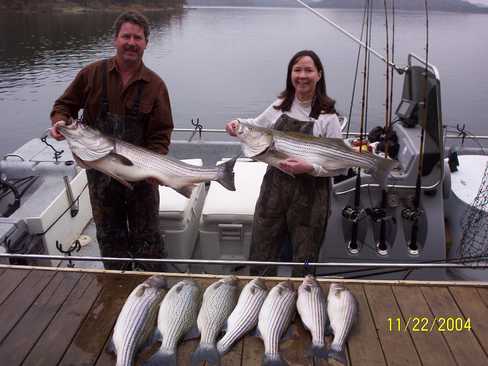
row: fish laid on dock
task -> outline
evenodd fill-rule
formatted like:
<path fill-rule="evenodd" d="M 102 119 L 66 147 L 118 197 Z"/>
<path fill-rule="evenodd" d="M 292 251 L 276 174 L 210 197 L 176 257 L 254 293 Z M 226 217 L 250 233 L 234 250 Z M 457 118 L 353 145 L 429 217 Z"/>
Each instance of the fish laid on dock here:
<path fill-rule="evenodd" d="M 281 358 L 279 352 L 279 343 L 282 336 L 290 325 L 295 308 L 296 293 L 291 282 L 287 281 L 280 283 L 271 289 L 263 304 L 259 315 L 258 326 L 258 330 L 264 343 L 265 351 L 263 365 L 274 366 L 287 364 Z"/>
<path fill-rule="evenodd" d="M 148 360 L 145 366 L 169 365 L 176 365 L 176 351 L 178 342 L 182 336 L 188 333 L 195 325 L 196 320 L 201 300 L 201 290 L 199 286 L 191 280 L 183 280 L 174 285 L 168 292 L 161 304 L 158 317 L 158 330 L 156 338 L 161 340 L 161 345 L 157 352 Z"/>
<path fill-rule="evenodd" d="M 68 124 L 63 121 L 58 121 L 55 126 L 66 139 L 74 156 L 80 166 L 89 169 L 94 169 L 107 174 L 126 186 L 131 187 L 130 182 L 141 181 L 150 178 L 157 180 L 159 184 L 168 186 L 189 198 L 196 183 L 210 181 L 216 181 L 229 190 L 235 191 L 233 167 L 235 163 L 235 158 L 215 167 L 208 168 L 191 165 L 166 155 L 159 154 L 123 141 L 106 136 L 99 131 L 78 122 Z"/>
<path fill-rule="evenodd" d="M 201 336 L 200 344 L 194 352 L 192 356 L 192 365 L 198 365 L 202 361 L 206 361 L 212 365 L 216 365 L 220 363 L 220 356 L 216 347 L 216 338 L 221 331 L 227 319 L 236 305 L 238 294 L 238 279 L 234 276 L 228 276 L 208 286 L 203 296 L 202 306 L 198 315 L 197 323 Z"/>
<path fill-rule="evenodd" d="M 160 275 L 149 277 L 149 278 L 135 288 L 131 293 L 125 303 L 117 319 L 114 329 L 111 348 L 116 352 L 117 359 L 116 366 L 126 366 L 133 365 L 136 353 L 142 349 L 155 329 L 159 306 L 164 296 L 166 288 L 166 279 Z"/>
<path fill-rule="evenodd" d="M 257 326 L 259 313 L 266 297 L 268 291 L 262 279 L 256 278 L 246 284 L 246 285 L 242 290 L 235 308 L 227 320 L 227 329 L 225 335 L 219 341 L 217 344 L 217 349 L 220 355 L 222 355 L 229 351 L 233 344 L 243 336 Z"/>
<path fill-rule="evenodd" d="M 397 161 L 380 157 L 368 152 L 358 152 L 351 148 L 343 139 L 334 138 L 317 137 L 294 132 L 285 132 L 272 129 L 254 126 L 240 121 L 237 132 L 237 136 L 241 143 L 242 151 L 246 157 L 261 161 L 280 169 L 280 163 L 288 158 L 297 158 L 312 164 L 318 165 L 334 176 L 345 169 L 356 167 L 364 169 L 366 173 L 371 174 L 380 185 L 384 187 L 391 170 L 398 165 Z"/>
<path fill-rule="evenodd" d="M 328 314 L 330 321 L 330 325 L 334 333 L 334 337 L 328 353 L 328 361 L 330 365 L 347 365 L 347 361 L 344 348 L 347 337 L 357 317 L 358 311 L 358 306 L 356 300 L 351 292 L 342 285 L 333 283 L 330 286 L 329 292 L 327 300 L 328 301 L 327 308 Z"/>
<path fill-rule="evenodd" d="M 312 275 L 307 275 L 298 290 L 297 309 L 299 314 L 304 325 L 311 333 L 312 339 L 311 356 L 327 359 L 327 351 L 325 347 L 325 331 L 327 320 L 327 309 L 326 298 L 319 284 Z"/>

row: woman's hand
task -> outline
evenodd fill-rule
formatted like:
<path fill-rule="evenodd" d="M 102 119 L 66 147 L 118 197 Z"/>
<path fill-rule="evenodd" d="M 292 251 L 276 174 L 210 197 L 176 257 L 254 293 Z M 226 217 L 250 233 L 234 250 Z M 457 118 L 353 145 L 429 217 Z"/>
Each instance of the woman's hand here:
<path fill-rule="evenodd" d="M 233 120 L 227 123 L 225 128 L 228 134 L 235 137 L 237 136 L 237 130 L 239 125 L 239 121 L 237 120 Z"/>
<path fill-rule="evenodd" d="M 280 163 L 280 168 L 285 171 L 291 174 L 296 174 L 311 173 L 313 170 L 313 166 L 310 164 L 302 160 L 293 158 L 289 158 L 284 161 Z"/>
<path fill-rule="evenodd" d="M 59 131 L 55 125 L 53 125 L 49 130 L 51 136 L 58 141 L 64 140 L 65 138 Z"/>

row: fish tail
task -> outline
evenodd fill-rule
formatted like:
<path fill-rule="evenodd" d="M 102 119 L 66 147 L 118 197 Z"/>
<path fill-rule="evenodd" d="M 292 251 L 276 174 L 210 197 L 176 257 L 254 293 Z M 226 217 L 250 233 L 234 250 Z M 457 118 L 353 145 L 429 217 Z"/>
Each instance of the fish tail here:
<path fill-rule="evenodd" d="M 399 162 L 389 159 L 381 158 L 377 160 L 375 168 L 371 172 L 371 174 L 374 178 L 380 185 L 383 189 L 386 187 L 387 180 L 391 170 L 397 166 Z"/>
<path fill-rule="evenodd" d="M 284 360 L 283 360 L 279 354 L 266 354 L 265 352 L 263 362 L 263 366 L 288 366 L 288 363 Z"/>
<path fill-rule="evenodd" d="M 328 351 L 328 353 L 327 357 L 329 365 L 340 366 L 347 366 L 347 361 L 345 351 L 342 349 L 337 350 L 332 348 Z"/>
<path fill-rule="evenodd" d="M 326 359 L 328 358 L 328 354 L 327 350 L 324 345 L 312 345 L 309 352 L 310 356 L 319 358 Z"/>
<path fill-rule="evenodd" d="M 145 366 L 162 366 L 160 365 L 169 366 L 177 366 L 176 352 L 166 353 L 164 353 L 160 351 L 158 351 L 142 365 Z"/>
<path fill-rule="evenodd" d="M 220 365 L 220 356 L 215 345 L 204 344 L 206 345 L 199 345 L 192 355 L 191 360 L 191 365 L 194 366 L 199 365 L 203 361 L 207 361 L 208 364 L 213 365 Z"/>
<path fill-rule="evenodd" d="M 222 164 L 218 165 L 217 170 L 218 168 L 218 177 L 217 181 L 223 186 L 227 189 L 231 191 L 235 191 L 234 173 L 233 169 L 237 159 L 237 157 L 229 160 Z"/>

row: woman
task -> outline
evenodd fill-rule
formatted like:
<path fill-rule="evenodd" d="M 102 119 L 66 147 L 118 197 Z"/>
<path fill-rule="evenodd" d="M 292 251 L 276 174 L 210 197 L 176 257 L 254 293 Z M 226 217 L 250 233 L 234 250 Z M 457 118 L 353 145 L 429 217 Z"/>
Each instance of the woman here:
<path fill-rule="evenodd" d="M 289 158 L 280 165 L 283 170 L 295 175 L 295 178 L 273 167 L 269 166 L 263 180 L 255 211 L 250 256 L 250 260 L 265 261 L 274 261 L 278 259 L 282 244 L 289 238 L 293 248 L 293 260 L 297 262 L 313 262 L 317 260 L 327 224 L 329 205 L 330 182 L 326 172 L 319 166 L 297 159 Z M 327 96 L 322 63 L 315 52 L 308 50 L 303 50 L 294 55 L 288 65 L 286 88 L 275 102 L 256 118 L 241 120 L 250 124 L 285 131 L 299 132 L 316 136 L 342 138 L 339 121 L 334 108 L 335 101 Z M 275 268 L 265 268 L 255 267 L 251 269 L 251 275 L 275 275 Z M 232 136 L 236 136 L 239 120 L 234 120 L 227 123 L 226 130 Z M 305 268 L 294 268 L 293 276 L 303 276 Z"/>

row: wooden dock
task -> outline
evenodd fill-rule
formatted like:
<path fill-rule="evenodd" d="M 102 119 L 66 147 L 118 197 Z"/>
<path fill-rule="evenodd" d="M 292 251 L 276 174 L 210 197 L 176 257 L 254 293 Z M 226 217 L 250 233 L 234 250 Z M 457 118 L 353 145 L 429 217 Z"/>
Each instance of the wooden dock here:
<path fill-rule="evenodd" d="M 41 269 L 29 267 L 19 268 L 0 266 L 0 365 L 47 365 L 115 365 L 115 358 L 105 350 L 117 316 L 131 290 L 146 278 L 148 274 L 114 273 L 99 271 Z M 353 292 L 359 304 L 359 319 L 350 335 L 347 345 L 347 354 L 351 366 L 380 366 L 385 365 L 422 366 L 488 365 L 488 284 L 441 283 L 354 281 L 342 281 Z M 292 328 L 292 336 L 281 343 L 281 353 L 290 365 L 328 365 L 325 361 L 318 362 L 304 357 L 310 345 L 310 336 L 303 328 L 297 315 Z M 221 365 L 261 365 L 264 348 L 262 341 L 255 337 L 246 337 L 234 346 L 231 352 L 224 356 Z M 178 365 L 189 365 L 190 354 L 197 347 L 198 339 L 182 342 L 178 349 Z M 193 276 L 203 287 L 213 282 L 216 276 Z M 183 276 L 171 274 L 168 278 L 170 284 L 180 281 Z M 139 358 L 137 364 L 150 355 L 152 350 L 145 350 Z M 327 292 L 330 280 L 323 280 L 322 285 Z M 267 285 L 272 286 L 278 280 L 269 280 Z M 240 280 L 244 283 L 249 279 L 244 277 Z M 296 289 L 301 281 L 295 281 Z"/>

